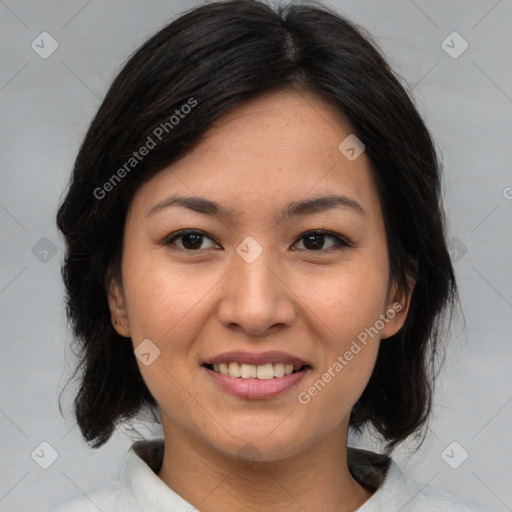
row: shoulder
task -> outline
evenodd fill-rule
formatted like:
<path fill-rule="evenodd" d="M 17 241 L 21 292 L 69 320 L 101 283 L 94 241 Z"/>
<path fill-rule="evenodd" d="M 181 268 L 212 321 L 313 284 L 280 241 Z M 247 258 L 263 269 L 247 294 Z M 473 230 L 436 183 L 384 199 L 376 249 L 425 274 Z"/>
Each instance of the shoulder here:
<path fill-rule="evenodd" d="M 379 512 L 386 511 L 417 512 L 487 512 L 475 505 L 458 498 L 444 490 L 431 485 L 420 484 L 407 477 L 396 463 L 388 456 L 359 448 L 349 447 L 348 454 L 348 465 L 353 476 L 365 487 L 375 493 L 356 512 Z"/>
<path fill-rule="evenodd" d="M 120 485 L 119 481 L 115 481 L 89 492 L 83 496 L 64 503 L 52 512 L 98 512 L 99 509 L 103 512 L 122 512 L 123 508 L 121 498 Z"/>
<path fill-rule="evenodd" d="M 391 461 L 386 477 L 382 485 L 369 501 L 376 497 L 377 510 L 381 510 L 381 507 L 389 507 L 389 510 L 399 510 L 405 512 L 485 512 L 482 508 L 459 498 L 442 489 L 436 487 L 432 485 L 423 485 L 416 482 L 407 477 L 395 462 Z M 374 511 L 374 508 L 368 508 L 368 512 Z M 362 511 L 367 512 L 363 507 Z"/>
<path fill-rule="evenodd" d="M 415 512 L 418 511 L 429 510 L 443 512 L 451 512 L 455 511 L 462 512 L 485 512 L 483 509 L 471 503 L 461 499 L 441 489 L 435 487 L 429 486 L 422 487 L 418 485 L 419 494 L 415 504 L 410 510 Z"/>

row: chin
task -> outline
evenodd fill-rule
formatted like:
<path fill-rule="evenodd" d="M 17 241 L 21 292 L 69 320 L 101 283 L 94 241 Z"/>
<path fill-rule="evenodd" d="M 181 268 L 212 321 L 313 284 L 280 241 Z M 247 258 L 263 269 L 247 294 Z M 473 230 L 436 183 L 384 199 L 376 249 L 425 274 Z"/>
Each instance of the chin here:
<path fill-rule="evenodd" d="M 271 462 L 282 461 L 295 455 L 301 451 L 301 446 L 297 443 L 290 443 L 290 439 L 298 440 L 298 435 L 294 434 L 276 436 L 264 434 L 260 431 L 251 434 L 247 433 L 245 437 L 239 436 L 229 439 L 224 445 L 217 442 L 213 444 L 214 448 L 229 458 L 233 458 L 250 466 L 260 462 Z"/>

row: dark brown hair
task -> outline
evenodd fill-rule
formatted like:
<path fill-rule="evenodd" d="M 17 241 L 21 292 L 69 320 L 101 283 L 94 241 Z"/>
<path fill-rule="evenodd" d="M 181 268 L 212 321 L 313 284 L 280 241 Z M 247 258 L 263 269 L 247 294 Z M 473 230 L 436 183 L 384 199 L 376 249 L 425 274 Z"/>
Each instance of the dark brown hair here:
<path fill-rule="evenodd" d="M 390 68 L 369 35 L 338 14 L 319 4 L 271 7 L 254 0 L 237 0 L 205 4 L 187 12 L 155 34 L 133 54 L 112 84 L 88 130 L 77 157 L 68 188 L 57 215 L 57 224 L 64 237 L 67 248 L 62 270 L 66 290 L 67 312 L 79 349 L 79 387 L 75 400 L 75 414 L 84 438 L 96 448 L 109 440 L 117 424 L 156 404 L 138 370 L 132 346 L 112 328 L 106 291 L 112 278 L 120 276 L 125 214 L 136 189 L 144 182 L 191 150 L 214 121 L 251 99 L 266 93 L 288 89 L 314 92 L 340 112 L 366 147 L 383 208 L 389 252 L 391 279 L 406 289 L 411 278 L 416 282 L 405 324 L 397 334 L 381 343 L 376 366 L 365 390 L 353 408 L 349 424 L 359 432 L 364 426 L 373 426 L 391 448 L 425 426 L 431 409 L 436 355 L 440 348 L 444 313 L 457 296 L 454 274 L 446 244 L 443 212 L 440 200 L 440 168 L 431 137 L 406 90 Z M 128 168 L 125 164 L 159 127 L 166 126 L 165 134 L 148 154 Z M 185 104 L 194 105 L 179 122 L 172 121 Z"/>

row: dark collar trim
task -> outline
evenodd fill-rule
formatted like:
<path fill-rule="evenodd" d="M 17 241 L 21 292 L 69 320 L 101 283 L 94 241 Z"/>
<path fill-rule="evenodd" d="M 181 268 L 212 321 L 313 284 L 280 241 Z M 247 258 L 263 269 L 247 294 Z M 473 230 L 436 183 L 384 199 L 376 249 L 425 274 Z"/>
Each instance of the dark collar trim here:
<path fill-rule="evenodd" d="M 349 470 L 354 478 L 364 487 L 373 492 L 379 488 L 385 479 L 391 460 L 388 456 L 381 454 L 358 448 L 348 447 L 347 454 L 347 462 Z M 164 453 L 164 439 L 154 439 L 135 442 L 132 446 L 136 454 L 150 467 L 153 472 L 158 473 L 162 465 Z"/>

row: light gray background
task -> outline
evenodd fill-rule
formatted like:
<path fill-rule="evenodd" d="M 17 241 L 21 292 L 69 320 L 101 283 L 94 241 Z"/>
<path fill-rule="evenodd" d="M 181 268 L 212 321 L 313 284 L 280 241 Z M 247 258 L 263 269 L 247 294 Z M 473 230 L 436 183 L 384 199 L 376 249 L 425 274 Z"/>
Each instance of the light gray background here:
<path fill-rule="evenodd" d="M 99 451 L 89 449 L 81 439 L 69 410 L 64 420 L 58 410 L 57 397 L 70 372 L 69 334 L 66 330 L 60 269 L 63 246 L 54 224 L 57 205 L 85 131 L 107 88 L 129 54 L 178 13 L 202 2 L 191 1 L 79 0 L 70 1 L 0 0 L 1 67 L 0 82 L 1 134 L 1 169 L 0 210 L 2 261 L 0 276 L 1 340 L 0 427 L 2 435 L 1 454 L 0 511 L 44 511 L 116 478 L 132 439 L 120 434 Z M 455 258 L 467 331 L 456 325 L 439 387 L 431 433 L 420 451 L 410 457 L 405 446 L 394 456 L 410 476 L 500 512 L 512 509 L 512 445 L 508 434 L 512 420 L 511 352 L 512 308 L 511 238 L 512 196 L 512 75 L 511 42 L 512 2 L 508 0 L 414 0 L 336 1 L 328 2 L 375 35 L 396 70 L 411 85 L 420 110 L 434 134 L 444 160 L 446 206 L 450 223 L 450 237 L 457 237 Z M 42 31 L 48 31 L 60 46 L 48 59 L 42 59 L 30 46 Z M 469 43 L 469 48 L 457 59 L 450 58 L 440 43 L 455 30 Z M 58 459 L 47 469 L 40 468 L 30 455 L 44 440 L 58 452 Z M 44 263 L 31 250 L 42 237 L 48 237 L 59 250 Z M 452 469 L 440 455 L 453 440 L 463 447 L 447 452 L 457 461 L 465 449 L 470 457 L 457 469 Z"/>

